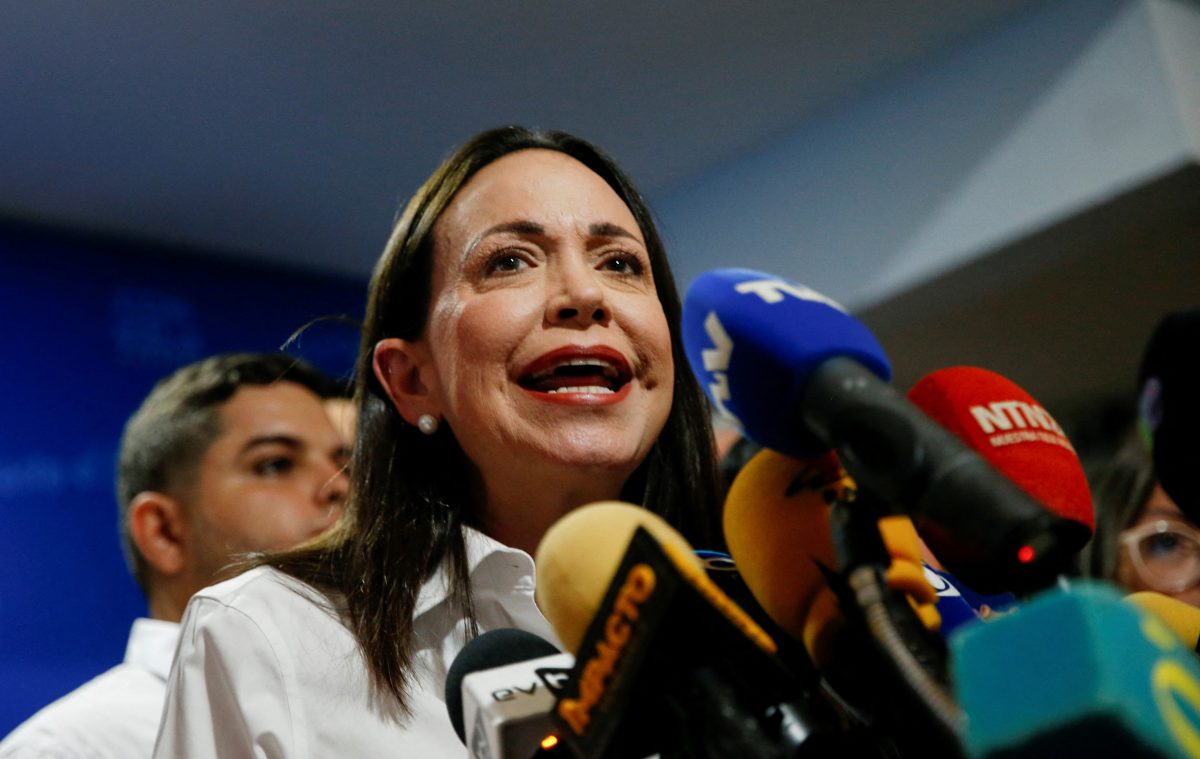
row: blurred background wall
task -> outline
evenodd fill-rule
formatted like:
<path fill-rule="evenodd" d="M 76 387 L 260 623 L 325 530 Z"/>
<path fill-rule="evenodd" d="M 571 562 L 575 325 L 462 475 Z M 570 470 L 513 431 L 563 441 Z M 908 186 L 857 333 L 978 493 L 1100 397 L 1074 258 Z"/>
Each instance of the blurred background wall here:
<path fill-rule="evenodd" d="M 0 729 L 4 735 L 33 711 L 122 659 L 132 618 L 145 615 L 145 600 L 126 568 L 118 540 L 114 478 L 116 447 L 125 423 L 157 380 L 184 364 L 221 351 L 276 351 L 302 326 L 319 317 L 344 315 L 361 320 L 366 285 L 352 278 L 263 265 L 127 240 L 10 223 L 0 226 L 0 260 L 4 260 L 0 304 L 0 337 L 6 356 L 0 366 L 0 555 L 5 559 L 0 584 Z M 354 329 L 329 319 L 304 330 L 288 350 L 317 364 L 335 377 L 350 377 L 358 346 Z"/>

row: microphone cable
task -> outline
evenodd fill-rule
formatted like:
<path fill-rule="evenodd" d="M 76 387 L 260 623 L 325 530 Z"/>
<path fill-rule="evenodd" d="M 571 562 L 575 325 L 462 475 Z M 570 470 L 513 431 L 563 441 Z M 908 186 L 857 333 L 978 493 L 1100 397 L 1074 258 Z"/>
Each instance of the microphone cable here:
<path fill-rule="evenodd" d="M 832 504 L 830 525 L 845 584 L 862 616 L 868 632 L 904 687 L 915 696 L 940 734 L 947 748 L 960 756 L 966 755 L 960 742 L 966 723 L 962 711 L 945 686 L 945 652 L 934 649 L 920 625 L 907 624 L 907 633 L 896 618 L 915 620 L 911 607 L 886 581 L 882 567 L 891 561 L 879 531 L 879 519 L 886 516 L 882 500 L 860 487 L 852 503 L 839 497 Z"/>

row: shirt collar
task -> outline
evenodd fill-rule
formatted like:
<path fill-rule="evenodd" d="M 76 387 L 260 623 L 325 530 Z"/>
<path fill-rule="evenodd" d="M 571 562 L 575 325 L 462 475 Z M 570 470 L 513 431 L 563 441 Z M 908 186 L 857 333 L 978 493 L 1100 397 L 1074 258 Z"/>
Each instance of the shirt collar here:
<path fill-rule="evenodd" d="M 124 662 L 146 670 L 166 682 L 180 635 L 181 627 L 179 623 L 147 618 L 139 618 L 134 621 L 127 644 Z"/>
<path fill-rule="evenodd" d="M 502 593 L 509 589 L 532 595 L 534 576 L 534 563 L 532 557 L 522 550 L 507 546 L 471 527 L 463 527 L 468 573 L 476 597 L 482 592 Z M 441 604 L 448 597 L 450 589 L 446 564 L 444 560 L 434 574 L 421 588 L 415 608 L 415 616 L 419 616 Z"/>

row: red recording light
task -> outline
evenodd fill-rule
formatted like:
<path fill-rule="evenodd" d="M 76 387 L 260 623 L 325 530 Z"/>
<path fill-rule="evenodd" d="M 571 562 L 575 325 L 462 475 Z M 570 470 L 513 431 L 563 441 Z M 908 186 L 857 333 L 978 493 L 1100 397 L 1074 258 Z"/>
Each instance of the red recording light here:
<path fill-rule="evenodd" d="M 1034 560 L 1036 556 L 1036 552 L 1032 546 L 1026 545 L 1018 550 L 1017 555 L 1018 560 L 1023 564 L 1027 564 Z"/>

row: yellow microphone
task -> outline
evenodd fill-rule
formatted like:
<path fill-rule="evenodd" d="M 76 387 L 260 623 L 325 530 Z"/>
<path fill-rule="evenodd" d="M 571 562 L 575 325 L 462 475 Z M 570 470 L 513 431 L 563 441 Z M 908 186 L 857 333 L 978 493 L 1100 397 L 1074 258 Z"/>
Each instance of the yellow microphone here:
<path fill-rule="evenodd" d="M 753 457 L 738 474 L 727 495 L 723 518 L 726 541 L 744 582 L 767 614 L 785 631 L 803 643 L 818 667 L 829 661 L 832 640 L 844 620 L 837 601 L 819 566 L 837 570 L 837 561 L 831 535 L 830 513 L 834 500 L 853 501 L 858 489 L 833 453 L 801 460 L 765 448 Z M 885 574 L 888 586 L 905 594 L 924 627 L 932 632 L 938 629 L 941 621 L 936 609 L 936 593 L 924 577 L 919 541 L 911 520 L 903 516 L 889 516 L 879 521 L 880 532 L 892 561 Z"/>
<path fill-rule="evenodd" d="M 1127 595 L 1124 600 L 1136 605 L 1153 614 L 1178 636 L 1185 646 L 1194 651 L 1200 651 L 1200 608 L 1161 593 L 1150 591 L 1141 591 Z"/>
<path fill-rule="evenodd" d="M 576 653 L 574 667 L 551 714 L 563 738 L 579 756 L 641 756 L 705 745 L 716 755 L 760 755 L 763 750 L 822 750 L 828 740 L 841 740 L 837 717 L 822 696 L 805 691 L 805 685 L 777 655 L 776 642 L 711 580 L 689 543 L 658 516 L 629 503 L 603 502 L 577 508 L 550 528 L 536 550 L 537 602 L 565 646 Z"/>
<path fill-rule="evenodd" d="M 692 575 L 704 575 L 703 565 L 686 539 L 656 514 L 635 505 L 616 501 L 592 503 L 574 510 L 556 522 L 543 537 L 536 551 L 536 601 L 543 614 L 552 625 L 566 649 L 573 652 L 578 650 L 588 625 L 592 622 L 637 529 L 644 529 Z"/>

